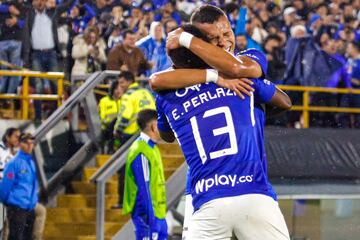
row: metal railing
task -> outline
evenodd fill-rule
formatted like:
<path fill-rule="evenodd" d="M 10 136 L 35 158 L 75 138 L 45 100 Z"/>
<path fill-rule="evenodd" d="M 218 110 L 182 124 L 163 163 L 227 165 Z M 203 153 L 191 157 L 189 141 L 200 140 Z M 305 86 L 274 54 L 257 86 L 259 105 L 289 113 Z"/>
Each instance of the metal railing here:
<path fill-rule="evenodd" d="M 168 210 L 172 209 L 176 205 L 183 194 L 184 194 L 185 190 L 185 185 L 188 168 L 186 162 L 184 162 L 170 177 L 166 182 L 166 188 L 167 208 Z M 115 240 L 121 240 L 125 239 L 130 240 L 135 240 L 135 237 L 133 224 L 131 220 L 129 220 L 112 239 Z"/>
<path fill-rule="evenodd" d="M 106 164 L 99 169 L 97 171 L 91 178 L 92 182 L 96 183 L 96 232 L 97 240 L 104 240 L 105 209 L 105 192 L 106 182 L 125 165 L 128 152 L 131 145 L 136 139 L 140 135 L 136 134 L 131 138 L 114 154 L 112 156 Z M 184 162 L 171 176 L 167 181 L 166 185 L 167 193 L 167 206 L 169 210 L 172 207 L 177 203 L 179 198 L 183 195 L 185 188 L 184 184 L 186 179 L 187 166 Z M 134 238 L 133 230 L 131 220 L 126 225 L 122 227 L 113 239 L 117 240 L 124 239 L 130 240 Z"/>
<path fill-rule="evenodd" d="M 86 120 L 89 128 L 89 141 L 82 146 L 70 159 L 49 181 L 47 180 L 44 168 L 44 161 L 40 147 L 40 144 L 36 144 L 34 150 L 35 160 L 40 178 L 40 183 L 43 191 L 50 197 L 54 196 L 58 187 L 71 178 L 76 171 L 94 156 L 99 148 L 98 144 L 100 140 L 100 121 L 97 109 L 97 105 L 94 94 L 90 94 L 97 84 L 98 84 L 108 77 L 116 76 L 120 73 L 117 71 L 105 71 L 101 72 L 95 72 L 46 120 L 34 131 L 35 143 L 39 143 L 41 139 L 78 104 L 83 103 Z"/>
<path fill-rule="evenodd" d="M 96 183 L 96 232 L 97 240 L 104 240 L 104 235 L 105 213 L 105 193 L 106 181 L 110 178 L 123 167 L 125 166 L 127 154 L 128 154 L 129 148 L 139 135 L 137 134 L 129 139 L 125 144 L 118 149 L 106 163 L 104 166 L 97 170 L 95 174 L 91 178 L 92 182 Z"/>
<path fill-rule="evenodd" d="M 340 107 L 320 106 L 316 106 L 310 105 L 310 93 L 314 93 L 343 94 L 360 94 L 360 90 L 347 88 L 332 88 L 316 87 L 298 86 L 278 85 L 279 88 L 285 91 L 302 92 L 303 96 L 303 100 L 302 105 L 296 105 L 292 106 L 291 111 L 302 111 L 303 115 L 303 128 L 309 128 L 310 112 L 328 112 L 349 113 L 360 113 L 360 108 L 348 108 Z"/>
<path fill-rule="evenodd" d="M 64 79 L 64 73 L 58 72 L 46 72 L 48 73 L 33 71 L 18 71 L 0 70 L 0 76 L 15 77 L 23 77 L 22 90 L 22 95 L 14 94 L 0 94 L 0 99 L 21 100 L 21 111 L 22 119 L 29 119 L 29 112 L 30 100 L 44 100 L 57 101 L 58 108 L 62 103 L 62 98 L 64 87 L 63 89 Z M 30 78 L 45 78 L 51 80 L 57 80 L 57 94 L 30 94 L 29 92 L 30 82 Z"/>

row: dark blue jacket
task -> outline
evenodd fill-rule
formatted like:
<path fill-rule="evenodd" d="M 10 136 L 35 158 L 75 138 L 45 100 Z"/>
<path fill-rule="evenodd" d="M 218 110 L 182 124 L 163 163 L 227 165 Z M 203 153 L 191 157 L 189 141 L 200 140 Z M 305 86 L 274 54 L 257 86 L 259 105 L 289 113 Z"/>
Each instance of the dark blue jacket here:
<path fill-rule="evenodd" d="M 38 197 L 37 194 L 38 190 L 37 177 L 36 171 L 35 164 L 33 160 L 32 155 L 26 153 L 20 150 L 16 155 L 6 166 L 4 172 L 4 176 L 0 184 L 0 202 L 4 203 L 5 205 L 9 205 L 28 210 L 34 209 L 38 201 Z"/>

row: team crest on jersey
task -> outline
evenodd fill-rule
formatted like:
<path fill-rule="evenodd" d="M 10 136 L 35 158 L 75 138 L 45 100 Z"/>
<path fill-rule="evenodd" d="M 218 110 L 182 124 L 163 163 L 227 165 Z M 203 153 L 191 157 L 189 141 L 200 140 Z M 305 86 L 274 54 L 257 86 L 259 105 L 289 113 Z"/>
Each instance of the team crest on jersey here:
<path fill-rule="evenodd" d="M 184 97 L 188 92 L 188 91 L 192 90 L 193 91 L 200 91 L 200 88 L 201 84 L 196 84 L 198 85 L 189 86 L 191 87 L 185 87 L 187 88 L 177 90 L 175 93 L 177 97 Z"/>

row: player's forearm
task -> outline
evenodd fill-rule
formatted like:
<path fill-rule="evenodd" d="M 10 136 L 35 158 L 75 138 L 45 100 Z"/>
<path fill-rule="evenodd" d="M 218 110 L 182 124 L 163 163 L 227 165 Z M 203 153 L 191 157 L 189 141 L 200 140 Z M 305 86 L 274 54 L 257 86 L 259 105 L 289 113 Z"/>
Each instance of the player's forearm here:
<path fill-rule="evenodd" d="M 270 105 L 274 107 L 274 109 L 278 109 L 276 114 L 279 114 L 280 111 L 285 111 L 290 110 L 290 109 L 292 106 L 292 102 L 289 96 L 284 92 L 278 88 L 276 86 L 276 91 L 269 104 Z"/>
<path fill-rule="evenodd" d="M 156 73 L 151 76 L 149 80 L 149 83 L 153 91 L 158 91 L 172 89 L 177 89 L 186 87 L 191 86 L 197 84 L 205 83 L 206 79 L 206 70 L 198 69 L 178 69 L 174 70 L 169 70 Z"/>
<path fill-rule="evenodd" d="M 194 36 L 191 41 L 190 48 L 191 51 L 205 61 L 208 65 L 217 70 L 225 74 L 230 77 L 237 78 L 257 78 L 262 75 L 261 70 L 257 63 L 250 59 L 246 57 L 242 58 L 238 58 L 234 56 L 228 52 L 216 46 L 206 42 Z"/>

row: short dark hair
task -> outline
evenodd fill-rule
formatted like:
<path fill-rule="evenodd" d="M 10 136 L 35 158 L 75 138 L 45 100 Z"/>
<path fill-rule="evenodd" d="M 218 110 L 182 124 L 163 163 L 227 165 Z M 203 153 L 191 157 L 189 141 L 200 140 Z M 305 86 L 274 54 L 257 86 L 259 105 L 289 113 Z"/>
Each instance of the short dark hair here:
<path fill-rule="evenodd" d="M 211 24 L 218 20 L 219 18 L 223 16 L 226 17 L 226 15 L 224 11 L 223 11 L 219 8 L 218 7 L 206 4 L 207 5 L 203 5 L 196 9 L 191 16 L 190 21 L 192 24 L 197 23 L 207 23 Z"/>
<path fill-rule="evenodd" d="M 11 128 L 6 129 L 6 130 L 3 136 L 2 135 L 2 140 L 5 145 L 7 142 L 7 138 L 12 136 L 14 133 L 14 132 L 19 131 L 21 131 L 17 128 L 9 127 Z"/>
<path fill-rule="evenodd" d="M 279 38 L 279 36 L 275 34 L 270 34 L 272 35 L 267 36 L 265 40 L 264 41 L 263 46 L 265 46 L 270 40 L 274 40 L 280 42 L 280 44 L 282 40 L 280 36 Z"/>
<path fill-rule="evenodd" d="M 136 33 L 132 30 L 130 29 L 126 29 L 122 31 L 122 38 L 125 39 L 128 34 L 132 34 L 132 35 Z"/>
<path fill-rule="evenodd" d="M 181 48 L 174 49 L 169 51 L 169 56 L 174 64 L 175 68 L 182 68 L 201 69 L 210 68 L 202 59 L 193 53 L 188 49 L 184 47 L 179 47 Z M 198 28 L 191 24 L 184 24 L 181 28 L 186 32 L 190 33 L 196 37 L 197 37 L 207 42 L 208 42 L 208 39 Z"/>
<path fill-rule="evenodd" d="M 123 78 L 127 81 L 134 82 L 135 80 L 134 74 L 132 72 L 128 71 L 123 71 L 119 74 L 118 79 Z"/>
<path fill-rule="evenodd" d="M 137 118 L 137 123 L 140 129 L 143 130 L 146 128 L 148 123 L 152 121 L 157 119 L 157 114 L 156 110 L 150 109 L 146 109 L 139 112 Z"/>

